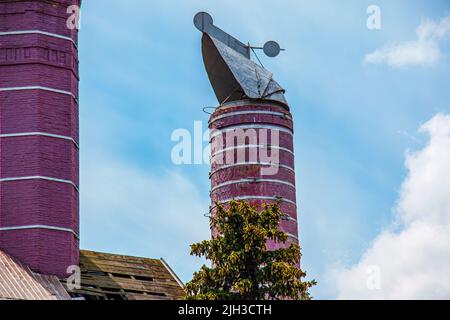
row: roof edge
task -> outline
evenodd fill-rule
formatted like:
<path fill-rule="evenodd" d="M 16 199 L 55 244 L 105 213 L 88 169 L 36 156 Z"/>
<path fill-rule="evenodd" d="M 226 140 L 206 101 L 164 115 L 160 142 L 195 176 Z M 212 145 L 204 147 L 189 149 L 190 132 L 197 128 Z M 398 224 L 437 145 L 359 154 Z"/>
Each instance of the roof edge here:
<path fill-rule="evenodd" d="M 164 266 L 169 272 L 172 276 L 183 289 L 185 288 L 184 284 L 181 280 L 169 265 L 163 258 L 160 258 L 160 260 Z"/>

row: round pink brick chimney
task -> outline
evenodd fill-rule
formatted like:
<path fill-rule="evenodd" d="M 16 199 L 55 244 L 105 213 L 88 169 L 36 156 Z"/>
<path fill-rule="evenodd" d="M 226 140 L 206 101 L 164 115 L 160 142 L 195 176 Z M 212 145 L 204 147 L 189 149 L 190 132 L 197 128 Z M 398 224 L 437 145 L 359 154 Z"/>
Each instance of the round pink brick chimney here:
<path fill-rule="evenodd" d="M 80 0 L 53 0 L 43 1 L 7 0 L 0 3 L 0 249 L 24 263 L 37 272 L 65 277 L 68 266 L 78 265 L 79 253 L 79 236 L 78 119 L 78 75 L 77 30 L 66 25 L 71 14 L 66 12 L 70 5 L 80 6 Z"/>
<path fill-rule="evenodd" d="M 210 120 L 209 125 L 211 132 L 212 155 L 211 164 L 212 168 L 211 175 L 211 198 L 213 205 L 217 202 L 225 204 L 233 200 L 243 200 L 261 208 L 263 203 L 273 203 L 279 199 L 282 211 L 288 215 L 289 219 L 282 222 L 280 228 L 289 235 L 288 242 L 283 247 L 288 246 L 292 243 L 298 244 L 298 234 L 295 177 L 294 159 L 293 126 L 292 116 L 284 104 L 276 101 L 266 101 L 249 99 L 226 103 L 217 108 Z M 269 242 L 268 249 L 276 249 L 282 245 Z"/>
<path fill-rule="evenodd" d="M 211 197 L 212 203 L 211 214 L 214 214 L 214 207 L 216 203 L 226 204 L 233 200 L 242 200 L 259 207 L 279 200 L 283 212 L 289 216 L 279 227 L 288 235 L 288 241 L 284 244 L 269 242 L 267 249 L 271 250 L 299 243 L 298 235 L 293 137 L 293 122 L 285 96 L 285 90 L 274 78 L 271 72 L 253 60 L 251 53 L 261 48 L 268 57 L 276 57 L 281 51 L 281 47 L 274 41 L 267 42 L 263 48 L 252 47 L 238 40 L 215 25 L 213 18 L 207 12 L 198 12 L 194 18 L 194 25 L 202 34 L 202 54 L 206 70 L 213 89 L 219 103 L 209 122 L 212 149 L 211 162 Z M 212 230 L 213 236 L 216 230 Z"/>

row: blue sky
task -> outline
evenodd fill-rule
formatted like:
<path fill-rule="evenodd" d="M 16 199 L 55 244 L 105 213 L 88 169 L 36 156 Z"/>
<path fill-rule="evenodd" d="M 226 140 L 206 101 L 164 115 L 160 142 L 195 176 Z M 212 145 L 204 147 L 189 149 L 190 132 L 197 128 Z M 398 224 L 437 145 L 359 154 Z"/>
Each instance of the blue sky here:
<path fill-rule="evenodd" d="M 328 279 L 329 270 L 337 265 L 350 266 L 357 263 L 377 235 L 392 222 L 402 183 L 409 173 L 405 165 L 405 151 L 422 149 L 427 143 L 426 135 L 416 134 L 419 127 L 438 113 L 449 113 L 450 43 L 448 36 L 436 40 L 442 55 L 435 61 L 407 61 L 401 66 L 365 62 L 365 56 L 378 50 L 417 39 L 416 29 L 427 20 L 437 23 L 450 14 L 450 4 L 447 0 L 423 1 L 298 1 L 229 1 L 169 0 L 83 1 L 80 36 L 81 222 L 82 248 L 166 259 L 185 282 L 203 262 L 189 256 L 189 244 L 209 237 L 208 221 L 204 217 L 209 205 L 208 165 L 175 166 L 171 160 L 171 133 L 178 128 L 193 130 L 195 120 L 204 121 L 205 130 L 208 118 L 201 108 L 217 104 L 202 63 L 200 44 L 201 35 L 192 25 L 192 17 L 199 11 L 208 11 L 214 18 L 216 24 L 244 42 L 259 45 L 274 39 L 288 50 L 275 59 L 262 58 L 265 65 L 285 89 L 295 120 L 295 141 L 301 241 L 303 249 L 303 268 L 321 284 L 312 291 L 316 298 L 335 298 L 337 289 Z M 368 30 L 366 8 L 372 4 L 381 7 L 382 30 Z"/>

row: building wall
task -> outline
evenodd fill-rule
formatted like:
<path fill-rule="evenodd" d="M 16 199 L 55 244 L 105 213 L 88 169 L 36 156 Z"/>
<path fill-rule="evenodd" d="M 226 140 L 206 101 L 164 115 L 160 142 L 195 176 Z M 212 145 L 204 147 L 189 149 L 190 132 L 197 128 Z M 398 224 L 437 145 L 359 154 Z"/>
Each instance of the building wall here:
<path fill-rule="evenodd" d="M 211 117 L 209 125 L 211 132 L 212 155 L 211 166 L 211 191 L 212 209 L 216 202 L 226 203 L 233 199 L 246 201 L 261 208 L 263 203 L 274 203 L 279 197 L 281 201 L 281 210 L 289 216 L 289 220 L 282 222 L 281 229 L 289 235 L 288 242 L 284 245 L 268 242 L 269 249 L 273 249 L 293 243 L 298 244 L 298 235 L 294 156 L 293 129 L 293 121 L 292 116 L 285 106 L 275 102 L 248 100 L 226 103 L 218 108 Z M 262 171 L 263 167 L 268 168 L 264 154 L 271 155 L 272 150 L 276 150 L 278 154 L 272 163 L 278 168 L 274 171 Z M 243 136 L 240 142 L 237 138 L 231 145 L 231 139 L 226 136 L 230 134 L 239 135 L 239 128 Z M 249 133 L 249 129 L 256 133 L 257 140 L 245 136 Z M 242 152 L 239 160 L 238 150 Z"/>
<path fill-rule="evenodd" d="M 67 266 L 79 264 L 79 225 L 78 128 L 78 39 L 77 30 L 68 28 L 66 22 L 70 15 L 66 9 L 71 5 L 80 5 L 80 0 L 21 1 L 16 0 L 1 0 L 0 5 L 0 249 L 24 263 L 37 272 L 65 277 Z"/>

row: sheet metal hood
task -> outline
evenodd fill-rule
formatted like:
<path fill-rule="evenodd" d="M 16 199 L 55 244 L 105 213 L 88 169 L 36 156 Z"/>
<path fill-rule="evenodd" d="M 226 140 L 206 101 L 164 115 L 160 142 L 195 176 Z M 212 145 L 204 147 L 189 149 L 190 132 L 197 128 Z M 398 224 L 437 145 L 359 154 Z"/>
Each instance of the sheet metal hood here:
<path fill-rule="evenodd" d="M 288 109 L 288 104 L 284 95 L 285 91 L 273 78 L 273 74 L 249 58 L 250 54 L 244 55 L 204 31 L 202 39 L 202 50 L 204 63 L 211 83 L 220 104 L 245 99 L 269 100 L 280 102 Z"/>

